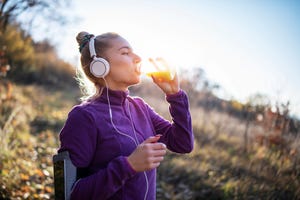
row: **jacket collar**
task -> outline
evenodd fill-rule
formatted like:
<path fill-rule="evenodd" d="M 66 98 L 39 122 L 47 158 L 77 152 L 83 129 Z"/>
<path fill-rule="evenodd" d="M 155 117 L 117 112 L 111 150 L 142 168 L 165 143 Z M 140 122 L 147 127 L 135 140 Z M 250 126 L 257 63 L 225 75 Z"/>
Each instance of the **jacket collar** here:
<path fill-rule="evenodd" d="M 109 100 L 111 105 L 123 105 L 125 101 L 129 94 L 129 92 L 128 90 L 124 91 L 112 90 L 108 88 L 104 87 L 106 88 L 103 88 L 102 94 L 94 100 L 98 102 L 99 101 L 104 103 L 108 103 L 108 99 Z"/>

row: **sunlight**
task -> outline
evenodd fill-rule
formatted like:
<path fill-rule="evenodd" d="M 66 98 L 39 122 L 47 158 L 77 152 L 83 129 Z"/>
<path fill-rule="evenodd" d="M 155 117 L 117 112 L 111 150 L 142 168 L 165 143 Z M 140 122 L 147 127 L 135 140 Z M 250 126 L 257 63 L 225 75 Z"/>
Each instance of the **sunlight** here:
<path fill-rule="evenodd" d="M 230 7 L 219 1 L 218 5 L 223 5 L 224 9 L 211 3 L 199 1 L 195 2 L 154 2 L 134 1 L 130 4 L 115 0 L 114 3 L 100 3 L 96 1 L 90 1 L 94 6 L 90 8 L 90 4 L 76 2 L 74 9 L 83 20 L 71 29 L 69 35 L 65 36 L 65 43 L 61 49 L 60 55 L 67 59 L 72 58 L 78 53 L 74 40 L 77 33 L 85 30 L 91 33 L 98 34 L 110 31 L 117 32 L 127 40 L 132 45 L 134 52 L 143 58 L 155 57 L 163 57 L 170 65 L 176 68 L 188 69 L 195 67 L 200 67 L 204 69 L 209 79 L 218 83 L 227 91 L 228 95 L 240 101 L 244 101 L 251 94 L 259 92 L 275 97 L 279 86 L 277 79 L 285 77 L 289 80 L 284 90 L 288 99 L 299 105 L 300 95 L 294 91 L 300 80 L 296 75 L 299 71 L 299 62 L 297 58 L 300 49 L 294 45 L 299 41 L 299 31 L 298 14 L 293 10 L 289 10 L 291 6 L 278 1 L 272 6 L 268 6 L 269 3 L 257 2 L 256 4 L 250 3 L 232 3 Z M 295 107 L 294 113 L 300 114 L 300 109 Z M 271 72 L 275 77 L 266 76 Z M 279 8 L 283 12 L 277 12 Z M 288 25 L 294 23 L 293 27 Z M 251 14 L 255 12 L 255 17 Z"/>

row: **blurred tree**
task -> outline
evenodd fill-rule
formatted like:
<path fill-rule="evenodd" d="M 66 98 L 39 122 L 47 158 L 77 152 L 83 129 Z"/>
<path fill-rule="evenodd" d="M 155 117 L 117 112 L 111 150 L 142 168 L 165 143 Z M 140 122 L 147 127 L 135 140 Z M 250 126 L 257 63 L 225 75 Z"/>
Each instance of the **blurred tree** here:
<path fill-rule="evenodd" d="M 0 33 L 6 30 L 7 25 L 17 21 L 22 22 L 22 24 L 31 24 L 35 21 L 38 21 L 39 25 L 42 20 L 40 19 L 45 19 L 46 22 L 53 21 L 56 23 L 63 24 L 66 22 L 66 18 L 65 18 L 63 13 L 58 9 L 61 7 L 67 7 L 69 4 L 69 0 L 62 0 L 58 1 L 48 0 L 0 0 Z"/>
<path fill-rule="evenodd" d="M 247 100 L 247 104 L 250 104 L 252 108 L 253 106 L 254 112 L 259 113 L 264 113 L 265 109 L 269 107 L 270 107 L 271 102 L 268 96 L 260 93 L 255 93 L 257 94 L 250 95 Z"/>
<path fill-rule="evenodd" d="M 20 26 L 21 25 L 15 23 L 14 25 L 9 24 L 6 29 L 5 34 L 0 31 L 0 48 L 5 47 L 6 51 L 6 58 L 10 66 L 10 70 L 6 77 L 15 82 L 24 83 L 29 83 L 50 84 L 54 86 L 65 85 L 73 85 L 75 82 L 74 78 L 75 72 L 74 68 L 69 64 L 58 58 L 54 47 L 46 40 L 39 42 L 34 42 L 31 36 L 27 34 Z"/>
<path fill-rule="evenodd" d="M 15 24 L 11 25 L 7 25 L 6 31 L 5 34 L 2 32 L 0 32 L 0 47 L 5 47 L 6 51 L 6 57 L 10 66 L 11 66 L 11 69 L 9 74 L 14 74 L 15 77 L 20 77 L 27 74 L 31 71 L 34 66 L 34 49 L 32 45 L 32 39 L 30 36 L 26 35 L 24 31 L 22 30 L 18 24 Z"/>
<path fill-rule="evenodd" d="M 250 126 L 251 126 L 251 122 L 257 120 L 256 118 L 257 118 L 259 114 L 263 114 L 265 112 L 266 108 L 268 108 L 270 104 L 270 99 L 265 95 L 258 93 L 257 93 L 248 97 L 247 101 L 243 106 L 243 120 L 245 121 L 244 140 L 244 149 L 246 153 L 248 150 L 248 140 L 249 134 L 248 134 Z"/>
<path fill-rule="evenodd" d="M 35 82 L 48 85 L 55 86 L 69 85 L 76 86 L 74 77 L 75 75 L 75 69 L 68 63 L 58 58 L 57 54 L 54 47 L 51 45 L 49 41 L 45 40 L 34 44 L 35 52 L 36 75 Z"/>
<path fill-rule="evenodd" d="M 191 96 L 193 97 L 190 101 L 191 105 L 194 106 L 196 105 L 199 97 L 200 92 L 202 89 L 204 84 L 205 78 L 205 74 L 204 70 L 200 67 L 196 67 L 188 70 L 186 69 L 182 69 L 179 72 L 181 80 L 180 83 L 181 87 Z"/>
<path fill-rule="evenodd" d="M 10 69 L 10 65 L 8 65 L 8 61 L 5 54 L 6 47 L 4 46 L 3 45 L 0 49 L 0 106 L 1 105 L 2 100 L 9 100 L 11 97 L 12 91 L 12 87 L 13 89 L 11 82 L 5 78 L 7 73 Z M 3 91 L 5 87 L 6 91 L 4 93 Z M 3 85 L 4 88 L 1 87 Z"/>

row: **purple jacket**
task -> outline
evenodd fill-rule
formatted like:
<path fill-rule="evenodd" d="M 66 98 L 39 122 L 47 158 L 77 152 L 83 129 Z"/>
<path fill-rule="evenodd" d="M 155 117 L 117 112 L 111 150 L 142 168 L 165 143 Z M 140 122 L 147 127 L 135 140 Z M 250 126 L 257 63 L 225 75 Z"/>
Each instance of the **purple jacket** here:
<path fill-rule="evenodd" d="M 107 89 L 104 89 L 101 96 L 91 101 L 83 103 L 74 107 L 70 112 L 67 120 L 60 134 L 61 145 L 59 152 L 67 150 L 74 165 L 84 171 L 86 177 L 79 179 L 75 184 L 72 192 L 71 199 L 106 199 L 143 200 L 146 193 L 147 200 L 152 200 L 156 199 L 156 169 L 145 172 L 138 173 L 133 170 L 127 161 L 126 157 L 130 155 L 136 148 L 133 138 L 137 138 L 138 142 L 141 143 L 149 137 L 158 134 L 162 135 L 159 141 L 167 145 L 168 149 L 174 152 L 181 153 L 188 153 L 192 151 L 194 141 L 188 99 L 186 93 L 181 90 L 176 94 L 167 96 L 166 99 L 170 104 L 169 110 L 172 117 L 173 123 L 171 123 L 160 116 L 140 98 L 129 97 L 128 92 L 108 90 L 112 113 L 112 117 L 113 123 L 118 131 L 115 130 L 110 120 L 109 109 L 107 95 Z M 123 135 L 119 132 L 127 134 Z"/>

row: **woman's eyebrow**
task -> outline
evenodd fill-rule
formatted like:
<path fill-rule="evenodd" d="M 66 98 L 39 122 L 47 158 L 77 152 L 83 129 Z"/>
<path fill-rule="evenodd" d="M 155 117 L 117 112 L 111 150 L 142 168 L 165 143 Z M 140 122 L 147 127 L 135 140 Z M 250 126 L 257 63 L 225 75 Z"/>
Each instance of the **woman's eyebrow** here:
<path fill-rule="evenodd" d="M 128 46 L 124 46 L 118 49 L 119 50 L 120 50 L 124 48 L 128 49 L 129 50 L 133 50 Z"/>

